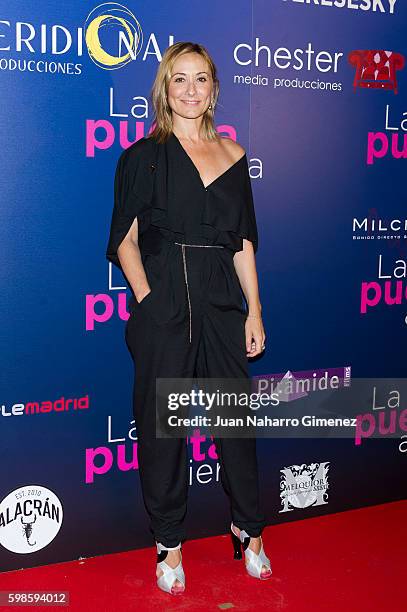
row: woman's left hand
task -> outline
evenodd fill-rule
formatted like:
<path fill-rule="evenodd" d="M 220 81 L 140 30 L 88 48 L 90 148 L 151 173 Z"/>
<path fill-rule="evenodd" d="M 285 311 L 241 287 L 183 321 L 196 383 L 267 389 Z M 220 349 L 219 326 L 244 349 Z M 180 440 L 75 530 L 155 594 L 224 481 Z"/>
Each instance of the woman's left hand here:
<path fill-rule="evenodd" d="M 263 352 L 265 348 L 265 340 L 266 338 L 263 324 L 261 316 L 253 318 L 249 315 L 246 320 L 245 324 L 246 346 L 247 353 L 247 357 L 253 357 Z"/>

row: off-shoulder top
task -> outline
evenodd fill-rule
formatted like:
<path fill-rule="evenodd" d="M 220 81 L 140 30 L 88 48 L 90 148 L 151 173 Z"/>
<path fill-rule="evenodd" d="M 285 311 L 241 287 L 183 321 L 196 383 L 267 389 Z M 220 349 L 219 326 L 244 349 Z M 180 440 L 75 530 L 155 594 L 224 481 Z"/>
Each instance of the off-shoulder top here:
<path fill-rule="evenodd" d="M 216 244 L 225 246 L 235 252 L 243 249 L 243 238 L 252 241 L 255 253 L 258 248 L 258 235 L 247 155 L 245 154 L 206 187 L 202 181 L 198 170 L 173 132 L 165 143 L 158 143 L 151 137 L 142 138 L 122 152 L 117 163 L 114 182 L 114 202 L 106 258 L 120 268 L 117 250 L 137 216 L 138 222 L 139 245 L 141 252 L 154 252 L 154 235 L 159 231 L 186 243 L 191 238 L 202 240 L 204 244 Z"/>

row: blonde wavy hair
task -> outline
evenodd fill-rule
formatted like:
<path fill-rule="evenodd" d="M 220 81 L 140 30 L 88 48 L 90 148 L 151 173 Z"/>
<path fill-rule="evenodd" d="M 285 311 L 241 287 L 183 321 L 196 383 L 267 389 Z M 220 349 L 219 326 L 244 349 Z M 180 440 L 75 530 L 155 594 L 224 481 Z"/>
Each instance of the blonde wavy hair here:
<path fill-rule="evenodd" d="M 217 77 L 217 70 L 214 63 L 205 47 L 197 43 L 187 42 L 177 42 L 166 49 L 160 62 L 150 95 L 154 112 L 154 120 L 155 126 L 149 136 L 155 138 L 157 142 L 162 143 L 168 139 L 173 129 L 172 118 L 172 111 L 167 100 L 169 84 L 172 74 L 174 64 L 177 58 L 186 53 L 196 52 L 205 59 L 212 77 L 213 85 L 211 107 L 207 109 L 203 116 L 202 125 L 202 133 L 204 137 L 210 140 L 215 139 L 218 137 L 214 122 L 214 112 L 219 94 L 219 81 Z"/>

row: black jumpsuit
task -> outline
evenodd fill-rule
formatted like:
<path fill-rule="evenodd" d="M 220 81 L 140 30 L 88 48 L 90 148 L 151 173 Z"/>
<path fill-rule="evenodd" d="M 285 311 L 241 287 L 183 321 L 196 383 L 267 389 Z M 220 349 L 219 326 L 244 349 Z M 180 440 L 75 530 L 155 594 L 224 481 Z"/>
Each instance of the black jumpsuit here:
<path fill-rule="evenodd" d="M 173 132 L 168 141 L 155 147 L 155 158 L 146 144 L 151 138 L 143 139 L 124 151 L 118 162 L 115 181 L 115 201 L 107 257 L 118 266 L 117 248 L 137 214 L 138 218 L 140 252 L 151 291 L 139 303 L 132 296 L 130 306 L 130 317 L 126 325 L 126 340 L 135 363 L 133 410 L 138 437 L 138 461 L 143 497 L 155 540 L 168 547 L 173 547 L 186 538 L 183 521 L 186 513 L 188 485 L 186 440 L 181 438 L 156 438 L 155 378 L 245 378 L 249 376 L 245 344 L 245 310 L 242 303 L 242 292 L 233 262 L 233 254 L 243 248 L 243 236 L 251 240 L 257 250 L 257 231 L 246 154 L 205 188 L 196 166 Z M 229 498 L 232 520 L 237 527 L 256 537 L 260 535 L 266 523 L 259 505 L 258 475 L 255 438 L 214 439 L 220 463 L 221 482 Z"/>

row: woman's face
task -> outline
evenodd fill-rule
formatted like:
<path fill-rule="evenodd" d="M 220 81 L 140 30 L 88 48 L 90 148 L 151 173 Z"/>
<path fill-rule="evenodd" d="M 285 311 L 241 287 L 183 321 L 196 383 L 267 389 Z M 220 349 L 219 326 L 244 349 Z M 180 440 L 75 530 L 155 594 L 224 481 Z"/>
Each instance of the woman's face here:
<path fill-rule="evenodd" d="M 210 70 L 204 58 L 197 53 L 191 52 L 183 55 L 177 58 L 174 64 L 168 91 L 168 103 L 173 112 L 185 118 L 196 118 L 203 114 L 208 108 L 212 99 L 211 95 L 213 83 Z"/>

